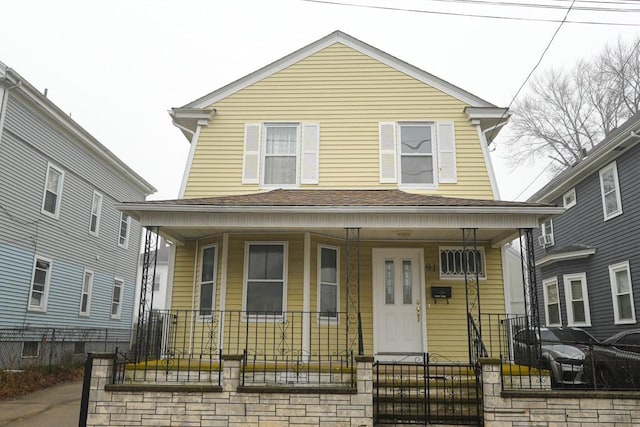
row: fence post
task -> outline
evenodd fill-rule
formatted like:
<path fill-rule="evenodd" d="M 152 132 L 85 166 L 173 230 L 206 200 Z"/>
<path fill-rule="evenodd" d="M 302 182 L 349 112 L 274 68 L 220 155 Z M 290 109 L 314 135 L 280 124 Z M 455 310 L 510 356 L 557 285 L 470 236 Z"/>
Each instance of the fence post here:
<path fill-rule="evenodd" d="M 81 399 L 79 419 L 78 427 L 86 427 L 88 414 L 89 398 L 91 379 L 93 364 L 93 353 L 88 353 L 85 362 Z"/>

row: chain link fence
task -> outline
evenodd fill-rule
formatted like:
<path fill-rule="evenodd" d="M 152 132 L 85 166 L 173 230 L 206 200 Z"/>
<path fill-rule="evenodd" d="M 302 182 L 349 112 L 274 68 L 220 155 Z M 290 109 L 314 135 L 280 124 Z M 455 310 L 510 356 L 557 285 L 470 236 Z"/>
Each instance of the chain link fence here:
<path fill-rule="evenodd" d="M 95 328 L 33 327 L 12 327 L 10 328 L 0 328 L 0 369 L 9 370 L 18 370 L 30 366 L 52 366 L 67 363 L 82 363 L 87 352 L 113 352 L 116 347 L 123 348 L 129 348 L 131 329 Z"/>

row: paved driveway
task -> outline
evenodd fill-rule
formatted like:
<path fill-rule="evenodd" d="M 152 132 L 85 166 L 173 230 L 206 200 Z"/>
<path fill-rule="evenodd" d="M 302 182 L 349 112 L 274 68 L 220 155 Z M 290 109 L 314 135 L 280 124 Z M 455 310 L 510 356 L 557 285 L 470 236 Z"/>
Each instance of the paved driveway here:
<path fill-rule="evenodd" d="M 55 386 L 50 388 L 29 394 L 13 400 L 0 401 L 0 426 L 17 427 L 52 426 L 61 427 L 77 427 L 78 423 L 82 386 L 82 382 L 74 382 Z"/>

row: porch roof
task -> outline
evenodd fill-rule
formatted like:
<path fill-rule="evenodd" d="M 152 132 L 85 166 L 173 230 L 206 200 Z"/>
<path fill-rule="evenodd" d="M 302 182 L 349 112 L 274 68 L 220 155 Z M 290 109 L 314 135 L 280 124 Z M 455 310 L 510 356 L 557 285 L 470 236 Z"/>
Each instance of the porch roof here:
<path fill-rule="evenodd" d="M 392 239 L 449 240 L 459 238 L 460 228 L 477 228 L 479 232 L 478 238 L 498 245 L 514 236 L 518 228 L 535 228 L 548 217 L 562 213 L 563 209 L 547 204 L 444 197 L 433 195 L 414 194 L 395 189 L 383 190 L 327 190 L 278 189 L 267 192 L 204 198 L 122 203 L 115 206 L 139 219 L 143 226 L 159 226 L 165 236 L 178 243 L 222 232 L 314 231 L 337 237 L 344 236 L 344 228 L 355 227 L 362 229 L 364 239 Z"/>

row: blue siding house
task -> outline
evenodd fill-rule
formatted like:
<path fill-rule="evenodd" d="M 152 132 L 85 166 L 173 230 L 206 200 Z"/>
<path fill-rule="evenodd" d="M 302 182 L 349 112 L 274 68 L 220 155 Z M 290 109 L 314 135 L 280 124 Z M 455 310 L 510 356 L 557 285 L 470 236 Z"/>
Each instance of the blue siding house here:
<path fill-rule="evenodd" d="M 141 226 L 130 217 L 114 208 L 114 203 L 140 201 L 156 190 L 17 73 L 0 62 L 0 348 L 0 366 L 20 365 L 30 360 L 60 358 L 65 354 L 108 349 L 116 345 L 127 345 L 132 324 L 137 263 L 141 234 Z M 52 343 L 63 343 L 54 348 Z"/>
<path fill-rule="evenodd" d="M 565 208 L 564 214 L 545 222 L 536 233 L 536 258 L 541 324 L 549 326 L 573 326 L 583 328 L 601 340 L 625 329 L 637 328 L 640 315 L 640 194 L 640 113 L 636 113 L 588 153 L 587 157 L 572 167 L 563 171 L 529 199 L 530 202 L 552 203 Z"/>

